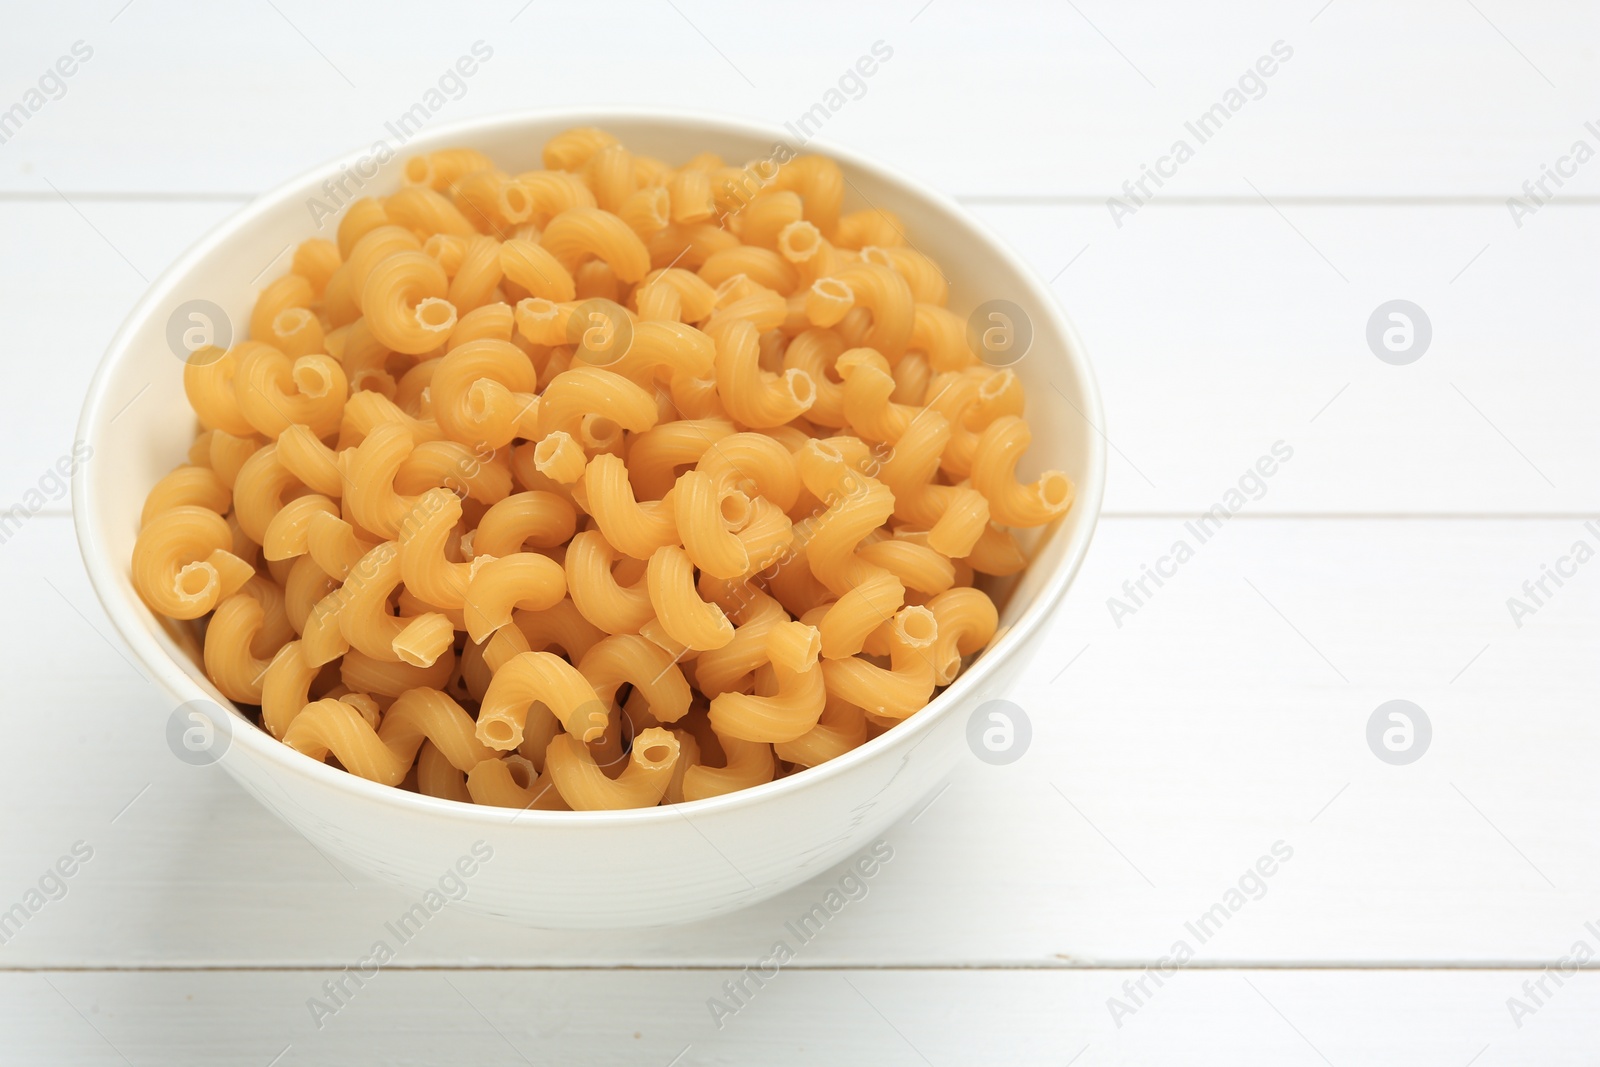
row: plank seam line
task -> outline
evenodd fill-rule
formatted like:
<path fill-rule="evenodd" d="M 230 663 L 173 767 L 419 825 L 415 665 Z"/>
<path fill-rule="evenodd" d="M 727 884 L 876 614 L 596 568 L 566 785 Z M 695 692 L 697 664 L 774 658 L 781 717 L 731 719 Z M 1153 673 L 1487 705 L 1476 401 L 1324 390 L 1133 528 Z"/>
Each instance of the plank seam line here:
<path fill-rule="evenodd" d="M 1442 963 L 1357 961 L 1348 963 L 1279 961 L 1187 963 L 1182 970 L 1226 972 L 1258 971 L 1494 973 L 1507 972 L 1541 972 L 1563 961 L 1526 961 Z M 824 972 L 860 972 L 883 971 L 928 972 L 983 971 L 1063 972 L 1138 971 L 1157 966 L 1160 960 L 1093 963 L 1078 962 L 998 964 L 986 963 L 909 964 L 905 963 L 785 964 L 785 970 Z M 103 965 L 19 965 L 0 967 L 0 975 L 67 973 L 100 974 L 219 973 L 297 973 L 336 970 L 347 965 L 348 961 L 319 964 L 202 965 L 194 964 Z M 721 964 L 542 964 L 520 965 L 441 964 L 388 964 L 384 970 L 426 973 L 485 972 L 544 973 L 636 971 L 650 973 L 717 972 L 740 970 L 744 962 Z M 1582 972 L 1600 972 L 1600 960 L 1576 966 Z"/>

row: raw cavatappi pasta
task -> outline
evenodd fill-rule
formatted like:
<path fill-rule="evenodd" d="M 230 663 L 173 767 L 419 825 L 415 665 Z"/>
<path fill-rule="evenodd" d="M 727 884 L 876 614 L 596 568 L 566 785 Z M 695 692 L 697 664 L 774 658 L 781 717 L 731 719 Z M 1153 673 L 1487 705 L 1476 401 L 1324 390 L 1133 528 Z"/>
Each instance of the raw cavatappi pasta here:
<path fill-rule="evenodd" d="M 460 802 L 549 810 L 617 809 L 685 802 L 750 787 L 835 758 L 918 711 L 995 637 L 998 611 L 974 578 L 1015 574 L 1027 561 L 1010 528 L 1045 525 L 1069 511 L 1074 487 L 1059 471 L 1022 483 L 1015 470 L 1030 441 L 1020 380 L 974 356 L 939 268 L 905 241 L 897 218 L 878 210 L 842 213 L 843 175 L 823 156 L 734 167 L 707 153 L 676 167 L 632 153 L 601 129 L 570 129 L 543 147 L 544 169 L 510 174 L 471 149 L 410 158 L 399 193 L 351 203 L 333 240 L 300 244 L 289 272 L 259 293 L 245 342 L 192 354 L 182 380 L 202 428 L 187 459 L 149 493 L 132 559 L 134 584 L 153 611 L 204 624 L 203 665 L 218 689 L 294 750 L 370 780 Z"/>

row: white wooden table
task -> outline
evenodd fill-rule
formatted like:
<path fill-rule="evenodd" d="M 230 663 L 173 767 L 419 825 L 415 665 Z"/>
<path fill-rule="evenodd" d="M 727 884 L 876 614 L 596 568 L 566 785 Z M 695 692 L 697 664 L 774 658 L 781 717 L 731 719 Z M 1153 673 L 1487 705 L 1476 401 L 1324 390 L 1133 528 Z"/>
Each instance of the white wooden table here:
<path fill-rule="evenodd" d="M 66 500 L 53 498 L 0 547 L 6 680 L 0 725 L 0 910 L 23 898 L 77 842 L 94 854 L 0 951 L 0 1063 L 983 1063 L 1592 1064 L 1600 1031 L 1600 977 L 1561 962 L 1600 951 L 1599 562 L 1579 567 L 1518 625 L 1506 603 L 1583 541 L 1599 547 L 1600 378 L 1594 309 L 1600 161 L 1561 163 L 1579 139 L 1600 150 L 1600 12 L 1575 2 L 1306 0 L 1227 4 L 806 3 L 783 8 L 704 1 L 442 5 L 105 1 L 10 7 L 0 39 L 0 109 L 10 107 L 80 40 L 93 54 L 0 145 L 1 509 L 21 501 L 71 445 L 79 401 L 106 340 L 148 282 L 185 246 L 256 193 L 381 132 L 478 39 L 494 53 L 434 122 L 522 107 L 649 102 L 793 121 L 880 39 L 894 55 L 821 131 L 950 191 L 1024 252 L 1078 322 L 1101 376 L 1113 455 L 1106 518 L 1042 659 L 1015 697 L 1034 721 L 1033 747 L 1013 766 L 968 765 L 933 804 L 889 834 L 896 856 L 870 888 L 720 1030 L 706 1004 L 823 891 L 819 881 L 712 924 L 614 935 L 537 933 L 447 911 L 320 1029 L 305 1002 L 365 951 L 405 900 L 323 857 L 215 771 L 183 766 L 165 749 L 163 700 L 120 651 L 80 569 Z M 1107 604 L 1279 440 L 1294 451 L 1265 489 L 1119 626 Z M 1381 362 L 1367 342 L 1368 317 L 1393 298 L 1424 309 L 1433 340 L 1409 366 Z M 1416 762 L 1391 766 L 1368 748 L 1368 718 L 1394 698 L 1425 709 L 1432 740 Z M 1291 52 L 1204 144 L 1186 130 L 1281 41 Z M 1148 165 L 1173 175 L 1118 221 L 1107 204 Z M 1277 843 L 1286 860 L 1233 909 L 1228 892 Z M 1568 172 L 1532 212 L 1507 207 L 1548 165 Z M 1146 975 L 1182 941 L 1195 956 L 1157 981 Z M 1181 137 L 1196 151 L 1179 165 L 1161 162 Z"/>

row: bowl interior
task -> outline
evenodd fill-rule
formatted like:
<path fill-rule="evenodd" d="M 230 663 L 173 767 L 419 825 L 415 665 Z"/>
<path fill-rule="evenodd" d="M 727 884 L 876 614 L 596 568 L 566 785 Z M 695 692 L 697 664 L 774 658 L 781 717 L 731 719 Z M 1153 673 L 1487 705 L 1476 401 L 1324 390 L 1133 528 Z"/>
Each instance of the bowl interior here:
<path fill-rule="evenodd" d="M 203 324 L 189 316 L 192 301 L 206 301 L 221 309 L 233 341 L 245 338 L 252 304 L 261 288 L 288 270 L 293 247 L 310 236 L 333 238 L 342 206 L 358 196 L 383 196 L 399 188 L 402 160 L 417 153 L 464 144 L 484 151 L 508 172 L 538 168 L 545 139 L 573 125 L 602 125 L 635 152 L 679 163 L 700 152 L 713 151 L 734 162 L 771 158 L 778 143 L 835 157 L 846 174 L 845 210 L 880 207 L 900 217 L 909 243 L 938 263 L 950 283 L 950 309 L 964 317 L 985 301 L 1006 300 L 1023 309 L 1034 335 L 1028 353 L 1011 367 L 1027 388 L 1027 418 L 1035 440 L 1018 473 L 1028 478 L 1047 468 L 1064 470 L 1077 486 L 1077 501 L 1068 516 L 1053 527 L 1029 532 L 1030 568 L 992 590 L 1001 602 L 1001 633 L 985 656 L 999 656 L 1019 636 L 1006 631 L 1034 628 L 1064 590 L 1086 548 L 1099 509 L 1104 469 L 1098 395 L 1080 343 L 1049 292 L 1017 258 L 951 202 L 853 154 L 832 147 L 796 146 L 783 131 L 715 118 L 633 112 L 508 115 L 440 129 L 398 145 L 392 135 L 384 145 L 396 158 L 378 165 L 378 145 L 370 146 L 296 179 L 252 204 L 195 245 L 151 287 L 112 342 L 86 403 L 79 435 L 95 449 L 74 484 L 74 510 L 86 564 L 107 612 L 158 681 L 179 701 L 206 698 L 230 706 L 204 676 L 196 631 L 158 618 L 144 606 L 131 584 L 130 560 L 144 498 L 157 480 L 183 461 L 198 425 L 182 390 L 182 358 L 168 334 Z M 273 749 L 279 758 L 311 764 L 255 728 L 238 722 L 233 743 Z M 912 719 L 941 713 L 955 695 L 949 691 Z M 428 801 L 401 790 L 384 790 L 396 804 Z M 320 765 L 315 769 L 364 788 L 354 776 Z M 886 735 L 841 759 L 863 758 Z M 786 779 L 745 793 L 781 787 Z M 983 670 L 982 658 L 968 672 Z"/>

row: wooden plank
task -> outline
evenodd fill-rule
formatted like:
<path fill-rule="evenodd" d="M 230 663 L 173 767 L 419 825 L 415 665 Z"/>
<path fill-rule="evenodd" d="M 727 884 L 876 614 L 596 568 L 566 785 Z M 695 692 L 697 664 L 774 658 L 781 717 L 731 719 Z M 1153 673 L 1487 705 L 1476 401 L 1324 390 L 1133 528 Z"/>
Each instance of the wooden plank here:
<path fill-rule="evenodd" d="M 417 972 L 390 968 L 344 984 L 351 994 L 318 1028 L 307 1005 L 339 971 L 0 974 L 0 1014 L 9 1062 L 67 1064 L 138 1062 L 229 1064 L 439 1063 L 734 1064 L 814 1063 L 1088 1065 L 1208 1062 L 1239 1064 L 1586 1064 L 1600 1027 L 1600 977 L 1589 971 L 1555 983 L 1531 971 L 1176 971 L 1158 986 L 1141 971 L 808 971 L 791 965 L 758 985 L 738 971 Z M 1542 978 L 1550 995 L 1517 1028 L 1505 1003 Z M 707 1001 L 726 998 L 722 984 L 743 979 L 750 994 L 735 1013 L 714 1020 Z M 1141 1004 L 1114 1021 L 1107 1002 L 1131 1003 L 1124 982 Z"/>
<path fill-rule="evenodd" d="M 1250 896 L 1195 950 L 1201 963 L 1531 964 L 1558 958 L 1593 919 L 1600 864 L 1590 833 L 1600 815 L 1600 782 L 1590 773 L 1600 734 L 1590 708 L 1600 587 L 1582 570 L 1517 629 L 1504 602 L 1584 534 L 1576 521 L 1239 520 L 1221 529 L 1118 627 L 1105 603 L 1187 533 L 1181 519 L 1107 520 L 1042 657 L 1013 696 L 1033 722 L 1033 746 L 1012 766 L 965 765 L 931 805 L 887 834 L 896 858 L 806 953 L 810 964 L 973 966 L 1141 964 L 1160 958 L 1239 883 Z M 110 632 L 79 571 L 65 518 L 33 519 L 0 555 L 0 591 L 32 610 L 7 625 L 9 699 L 0 706 L 0 809 L 30 814 L 9 823 L 0 857 L 0 908 L 10 906 L 80 839 L 95 849 L 61 901 L 43 908 L 3 950 L 8 965 L 33 967 L 203 964 L 337 966 L 357 957 L 408 899 L 337 867 L 232 785 L 218 769 L 183 766 L 168 753 L 161 730 L 170 709 L 103 637 Z M 827 890 L 825 877 L 737 915 L 695 926 L 619 934 L 559 934 L 516 929 L 466 914 L 444 914 L 407 951 L 408 964 L 742 966 Z M 1432 720 L 1431 748 L 1409 767 L 1382 763 L 1366 745 L 1368 717 L 1391 699 L 1416 701 Z M 1295 853 L 1258 886 L 1247 872 L 1280 841 Z"/>
<path fill-rule="evenodd" d="M 1583 274 L 1570 269 L 1600 218 L 1593 208 L 1552 208 L 1517 231 L 1494 206 L 1291 206 L 1286 209 L 1157 204 L 1116 228 L 1094 209 L 984 208 L 979 212 L 1046 276 L 1081 329 L 1105 394 L 1112 455 L 1108 507 L 1115 511 L 1206 510 L 1280 438 L 1296 451 L 1252 509 L 1294 513 L 1593 513 L 1600 499 L 1584 460 L 1600 447 L 1600 430 L 1589 416 L 1600 396 L 1584 320 Z M 1386 363 L 1368 343 L 1369 325 L 1381 307 L 1398 298 L 1419 306 L 1432 340 L 1409 366 Z"/>
<path fill-rule="evenodd" d="M 613 101 L 728 112 L 778 124 L 795 121 L 819 103 L 830 106 L 820 135 L 872 153 L 947 190 L 967 195 L 1106 198 L 1186 139 L 1196 151 L 1163 189 L 1174 196 L 1253 197 L 1250 182 L 1271 196 L 1474 196 L 1499 205 L 1584 137 L 1600 78 L 1591 49 L 1597 13 L 1578 4 L 1430 3 L 1403 5 L 1234 3 L 1222 9 L 1169 2 L 1127 11 L 1109 3 L 993 5 L 969 0 L 863 5 L 834 0 L 753 18 L 733 3 L 698 0 L 640 8 L 618 2 L 525 11 L 521 0 L 455 12 L 447 24 L 416 0 L 387 7 L 384 15 L 297 0 L 224 12 L 202 3 L 127 6 L 109 2 L 32 6 L 0 43 L 0 101 L 11 107 L 78 40 L 95 50 L 57 99 L 45 101 L 0 151 L 0 189 L 49 193 L 47 181 L 68 190 L 253 192 L 378 137 L 480 39 L 494 52 L 481 70 L 440 97 L 430 125 L 528 106 L 567 108 Z M 880 40 L 894 55 L 861 86 L 839 80 Z M 1239 83 L 1280 40 L 1293 54 L 1266 80 Z M 1203 143 L 1184 124 L 1231 102 L 1224 126 Z M 1600 171 L 1587 167 L 1564 185 L 1561 196 L 1600 192 Z M 603 87 L 596 85 L 593 64 L 598 40 L 608 56 Z"/>
<path fill-rule="evenodd" d="M 1592 358 L 1585 275 L 1570 268 L 1600 236 L 1600 207 L 1553 207 L 1517 232 L 1492 207 L 1290 206 L 1284 218 L 1268 206 L 1155 205 L 1115 229 L 1095 207 L 979 206 L 980 215 L 1019 249 L 1054 286 L 1085 338 L 1105 395 L 1112 455 L 1107 507 L 1114 514 L 1198 513 L 1214 506 L 1279 439 L 1295 453 L 1244 510 L 1278 514 L 1453 513 L 1592 514 L 1600 510 L 1600 487 L 1585 464 L 1600 448 L 1600 425 L 1589 415 L 1600 402 L 1600 371 Z M 227 203 L 146 203 L 125 201 L 0 205 L 0 227 L 33 254 L 0 259 L 0 315 L 19 326 L 10 360 L 15 387 L 0 398 L 0 436 L 12 460 L 0 477 L 0 501 L 16 502 L 69 447 L 80 401 L 99 355 L 145 283 L 191 241 L 234 209 Z M 1366 324 L 1378 305 L 1397 296 L 1418 303 L 1430 318 L 1435 339 L 1421 359 L 1408 367 L 1385 364 L 1367 347 Z"/>
<path fill-rule="evenodd" d="M 0 275 L 7 291 L 0 298 L 0 316 L 16 327 L 4 363 L 15 385 L 0 394 L 0 436 L 8 460 L 0 477 L 0 498 L 6 509 L 19 502 L 32 509 L 38 504 L 25 498 L 29 489 L 40 489 L 48 500 L 44 511 L 66 512 L 66 497 L 53 491 L 49 470 L 61 456 L 70 454 L 85 393 L 108 343 L 148 283 L 189 245 L 238 206 L 225 203 L 110 204 L 87 202 L 73 206 L 57 200 L 51 204 L 0 204 L 0 223 L 9 235 L 6 252 L 0 255 Z"/>

